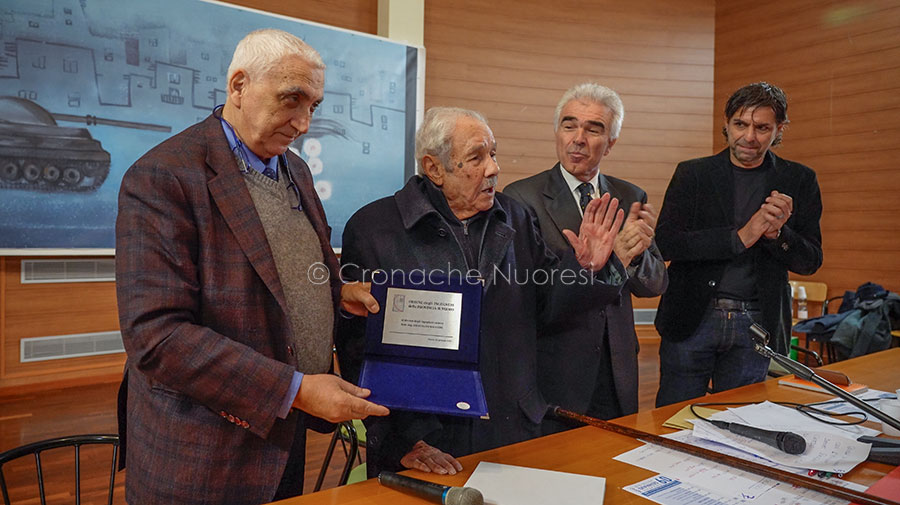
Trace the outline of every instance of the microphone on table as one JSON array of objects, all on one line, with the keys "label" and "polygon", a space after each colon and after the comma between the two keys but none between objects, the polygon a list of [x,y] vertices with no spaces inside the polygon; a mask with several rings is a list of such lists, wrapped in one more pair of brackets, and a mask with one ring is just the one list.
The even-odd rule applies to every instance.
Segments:
[{"label": "microphone on table", "polygon": [[414,495],[434,503],[445,505],[484,505],[483,495],[476,489],[468,487],[456,487],[446,486],[410,477],[387,471],[381,471],[378,476],[379,483],[389,488]]},{"label": "microphone on table", "polygon": [[[806,440],[800,435],[791,432],[767,430],[742,424],[701,418],[712,423],[719,428],[758,441],[792,455],[802,454],[806,448]],[[754,343],[755,351],[769,358],[773,358],[774,352],[767,346],[769,339],[769,333],[755,322],[750,328],[750,336]]]},{"label": "microphone on table", "polygon": [[842,389],[804,365],[774,351],[767,345],[769,333],[762,327],[755,323],[749,328],[756,352],[772,360],[799,378],[812,382],[832,395],[836,396],[868,414],[895,428],[900,430],[900,420],[889,415],[865,401]]},{"label": "microphone on table", "polygon": [[806,450],[806,441],[802,436],[791,432],[767,430],[737,423],[731,423],[723,421],[707,419],[717,427],[742,436],[747,437],[778,449],[788,454],[794,455],[801,454]]}]

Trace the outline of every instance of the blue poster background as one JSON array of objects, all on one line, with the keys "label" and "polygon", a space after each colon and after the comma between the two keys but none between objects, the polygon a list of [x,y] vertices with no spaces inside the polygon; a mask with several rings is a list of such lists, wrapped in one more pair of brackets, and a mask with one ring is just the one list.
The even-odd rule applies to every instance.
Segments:
[{"label": "blue poster background", "polygon": [[[226,5],[195,0],[4,0],[0,8],[0,96],[14,97],[0,100],[0,248],[113,248],[117,193],[124,171],[148,149],[205,117],[225,99],[225,74],[235,45],[249,31],[268,26],[297,34],[320,52],[326,64],[325,98],[314,117],[309,134],[300,137],[291,148],[309,163],[333,231],[332,244],[338,248],[345,222],[360,206],[398,190],[404,182],[414,111],[408,108],[416,64],[408,61],[409,46],[380,39]],[[66,167],[77,162],[76,148],[102,158],[101,150],[109,154],[108,172],[97,160],[92,173],[81,178]],[[41,123],[41,114],[51,116],[57,125],[21,124],[30,109],[35,118],[25,122]],[[26,156],[17,148],[32,145]]]}]

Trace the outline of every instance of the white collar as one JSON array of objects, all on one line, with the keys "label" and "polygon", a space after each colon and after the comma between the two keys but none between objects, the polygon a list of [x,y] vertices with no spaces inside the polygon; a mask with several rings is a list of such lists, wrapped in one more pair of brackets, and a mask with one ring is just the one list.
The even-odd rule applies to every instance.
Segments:
[{"label": "white collar", "polygon": [[[575,201],[580,211],[580,203],[581,194],[577,189],[583,182],[569,172],[560,164],[560,170],[564,179],[569,187]],[[599,181],[599,170],[596,175],[588,182],[592,185],[592,190],[591,194],[592,198],[596,198],[600,196]]]}]

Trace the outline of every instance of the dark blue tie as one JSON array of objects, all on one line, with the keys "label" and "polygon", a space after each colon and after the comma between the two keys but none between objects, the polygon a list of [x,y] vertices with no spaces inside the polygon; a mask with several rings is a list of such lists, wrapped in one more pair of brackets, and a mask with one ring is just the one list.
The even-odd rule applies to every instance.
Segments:
[{"label": "dark blue tie", "polygon": [[270,166],[266,166],[264,170],[263,169],[262,174],[276,181],[278,180],[277,174]]},{"label": "dark blue tie", "polygon": [[582,213],[584,213],[585,209],[589,203],[592,199],[591,195],[593,188],[592,184],[586,182],[579,185],[576,189],[581,194],[579,202]]}]

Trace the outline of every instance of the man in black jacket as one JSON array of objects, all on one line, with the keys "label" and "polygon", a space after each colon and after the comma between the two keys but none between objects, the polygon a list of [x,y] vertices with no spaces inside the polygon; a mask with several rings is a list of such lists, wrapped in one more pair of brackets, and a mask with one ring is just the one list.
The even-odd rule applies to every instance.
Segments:
[{"label": "man in black jacket", "polygon": [[810,276],[822,263],[820,220],[822,209],[820,192],[813,169],[774,155],[770,149],[779,143],[788,122],[786,97],[780,88],[763,82],[747,85],[736,91],[726,103],[723,130],[729,148],[713,156],[680,162],[667,189],[656,232],[658,245],[669,265],[669,286],[661,300],[655,324],[662,338],[660,349],[660,385],[656,402],[657,407],[704,395],[711,378],[713,391],[722,391],[765,379],[769,360],[755,353],[748,329],[754,321],[764,326],[771,334],[770,346],[782,354],[788,350],[791,314],[788,271]]},{"label": "man in black jacket", "polygon": [[[602,304],[618,299],[626,274],[620,262],[611,256],[614,240],[624,218],[616,200],[605,194],[588,205],[583,225],[565,232],[574,249],[558,259],[546,246],[528,210],[504,194],[495,194],[498,171],[494,136],[482,116],[470,110],[440,107],[428,110],[416,137],[416,157],[422,175],[413,176],[397,194],[366,205],[351,217],[343,233],[342,273],[347,280],[369,281],[375,268],[390,272],[391,277],[419,272],[431,278],[433,273],[476,275],[484,280],[480,322],[479,367],[490,419],[419,413],[396,409],[380,422],[367,423],[367,467],[370,477],[379,471],[412,468],[439,473],[456,473],[462,466],[453,458],[537,437],[547,406],[536,385],[536,332],[541,321],[572,317],[586,300]],[[337,341],[342,373],[351,380],[357,375],[365,326],[363,317],[342,320]]]},{"label": "man in black jacket", "polygon": [[[549,403],[604,419],[609,419],[638,412],[638,350],[631,296],[648,297],[660,296],[667,284],[665,265],[653,239],[657,216],[644,191],[635,184],[600,173],[600,162],[610,151],[618,139],[624,117],[624,107],[616,91],[595,83],[583,83],[569,89],[557,104],[554,126],[558,163],[550,169],[508,185],[503,192],[529,206],[538,218],[542,235],[550,248],[559,256],[572,249],[561,230],[578,227],[582,220],[581,202],[609,192],[629,215],[616,239],[614,253],[627,268],[628,279],[619,299],[610,304],[591,304],[578,314],[563,321],[554,321],[540,328],[538,343],[538,382],[542,393]],[[544,424],[544,433],[551,433],[570,426],[548,417]]]}]

